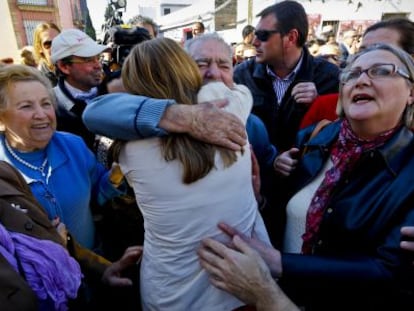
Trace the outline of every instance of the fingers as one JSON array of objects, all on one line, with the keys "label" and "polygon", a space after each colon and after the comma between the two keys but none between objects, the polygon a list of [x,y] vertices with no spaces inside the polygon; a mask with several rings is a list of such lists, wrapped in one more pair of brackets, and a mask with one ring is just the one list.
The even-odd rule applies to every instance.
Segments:
[{"label": "fingers", "polygon": [[289,150],[284,152],[278,156],[276,158],[274,161],[273,166],[276,172],[282,175],[283,176],[289,176],[296,167],[298,162],[299,150],[298,148],[292,148]]},{"label": "fingers", "polygon": [[226,223],[222,222],[221,222],[218,224],[218,228],[226,234],[231,238],[232,238],[236,235],[240,236],[243,239],[247,239],[247,237],[242,233]]},{"label": "fingers", "polygon": [[414,238],[414,226],[406,226],[401,228],[401,232],[404,236],[408,236],[409,237]]},{"label": "fingers", "polygon": [[257,157],[256,157],[254,152],[252,146],[250,146],[251,150],[251,154],[252,168],[252,174],[260,176],[260,167],[258,162]]},{"label": "fingers", "polygon": [[300,151],[298,148],[290,148],[292,149],[288,150],[288,152],[292,159],[297,159]]},{"label": "fingers", "polygon": [[244,254],[249,255],[256,252],[255,251],[255,250],[250,247],[244,240],[237,235],[236,234],[233,238],[233,244],[237,250]]},{"label": "fingers", "polygon": [[414,251],[414,242],[404,241],[403,240],[400,244],[400,247],[403,249],[410,251]]},{"label": "fingers", "polygon": [[142,247],[140,246],[135,246],[127,248],[120,260],[117,261],[120,270],[123,270],[128,267],[140,260],[142,253]]},{"label": "fingers", "polygon": [[207,103],[193,106],[191,127],[189,134],[200,140],[227,148],[236,151],[240,151],[247,142],[247,136],[244,124],[241,121],[238,117],[231,113],[216,108],[225,105],[217,101],[213,103]]},{"label": "fingers", "polygon": [[219,99],[221,100],[216,100],[209,103],[210,104],[216,107],[217,108],[223,108],[227,106],[228,104],[228,100],[226,99]]},{"label": "fingers", "polygon": [[292,96],[295,100],[296,102],[301,103],[309,104],[312,103],[317,96],[318,95],[316,87],[314,83],[312,82],[299,82],[292,90]]},{"label": "fingers", "polygon": [[403,241],[400,243],[400,247],[406,250],[410,251],[414,251],[414,226],[406,226],[401,229],[401,234],[404,236],[402,237]]}]

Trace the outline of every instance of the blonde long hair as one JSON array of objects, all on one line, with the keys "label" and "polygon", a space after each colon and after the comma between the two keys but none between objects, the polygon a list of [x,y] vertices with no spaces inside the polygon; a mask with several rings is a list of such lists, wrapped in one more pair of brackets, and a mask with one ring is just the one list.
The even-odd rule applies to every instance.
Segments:
[{"label": "blonde long hair", "polygon": [[37,25],[34,31],[33,40],[33,54],[37,63],[39,64],[42,62],[46,63],[49,68],[52,69],[54,68],[54,65],[49,63],[46,58],[43,52],[41,38],[41,34],[47,30],[52,29],[56,30],[59,34],[61,32],[60,28],[55,24],[51,22],[44,22],[46,23],[41,23]]},{"label": "blonde long hair", "polygon": [[[162,99],[174,99],[177,103],[189,105],[196,104],[197,94],[202,85],[202,79],[198,67],[191,57],[173,40],[166,38],[156,38],[139,44],[134,47],[126,59],[122,71],[122,80],[127,91],[133,94]],[[189,184],[207,175],[214,167],[215,151],[219,151],[226,168],[231,165],[237,160],[236,152],[199,141],[186,134],[174,133],[169,135],[161,138],[162,153],[166,161],[179,160],[183,166],[183,172],[182,179],[184,183]]]}]

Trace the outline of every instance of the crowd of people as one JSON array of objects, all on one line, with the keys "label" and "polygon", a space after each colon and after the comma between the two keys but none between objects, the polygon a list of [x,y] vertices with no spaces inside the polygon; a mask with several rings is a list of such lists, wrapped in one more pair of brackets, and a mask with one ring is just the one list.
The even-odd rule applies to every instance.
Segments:
[{"label": "crowd of people", "polygon": [[111,47],[98,43],[78,29],[61,29],[53,23],[39,23],[34,32],[33,49],[26,49],[24,64],[0,64],[0,272],[0,304],[8,310],[95,310],[105,307],[126,310],[247,310],[269,311],[378,310],[412,310],[414,306],[414,206],[414,178],[414,22],[406,18],[385,19],[370,26],[360,36],[352,29],[343,34],[342,43],[310,41],[308,20],[304,8],[298,1],[284,0],[268,7],[258,14],[258,24],[244,27],[241,42],[233,47],[199,21],[193,24],[191,38],[180,43],[159,36],[155,21],[139,15],[129,21],[142,31],[138,41],[129,52],[117,73],[105,76],[102,59],[111,55]]}]

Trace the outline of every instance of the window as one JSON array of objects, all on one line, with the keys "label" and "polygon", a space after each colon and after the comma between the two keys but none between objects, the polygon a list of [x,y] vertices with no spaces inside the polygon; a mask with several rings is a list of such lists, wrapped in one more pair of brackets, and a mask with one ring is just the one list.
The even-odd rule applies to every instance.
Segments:
[{"label": "window", "polygon": [[164,8],[163,13],[163,15],[167,15],[171,13],[171,8]]},{"label": "window", "polygon": [[48,0],[17,0],[17,4],[20,5],[30,5],[47,6],[48,4]]},{"label": "window", "polygon": [[33,43],[33,39],[34,31],[37,25],[45,21],[35,20],[23,20],[23,25],[25,30],[27,42],[28,45],[32,45]]}]

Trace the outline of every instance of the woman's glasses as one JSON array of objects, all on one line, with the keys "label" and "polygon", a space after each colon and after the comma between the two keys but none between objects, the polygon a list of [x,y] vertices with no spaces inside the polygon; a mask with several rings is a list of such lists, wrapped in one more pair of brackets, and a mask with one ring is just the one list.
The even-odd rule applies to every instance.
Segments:
[{"label": "woman's glasses", "polygon": [[407,79],[413,83],[413,80],[408,73],[401,69],[395,64],[376,64],[364,70],[360,68],[354,68],[347,70],[343,71],[340,79],[342,84],[353,83],[364,73],[371,79],[373,80],[377,79],[393,77],[397,75]]},{"label": "woman's glasses", "polygon": [[44,41],[42,44],[43,48],[48,49],[50,49],[52,44],[52,41],[50,40],[46,40],[48,41]]},{"label": "woman's glasses", "polygon": [[271,35],[272,35],[276,33],[280,33],[280,30],[256,30],[254,33],[257,39],[263,42],[267,42]]}]

